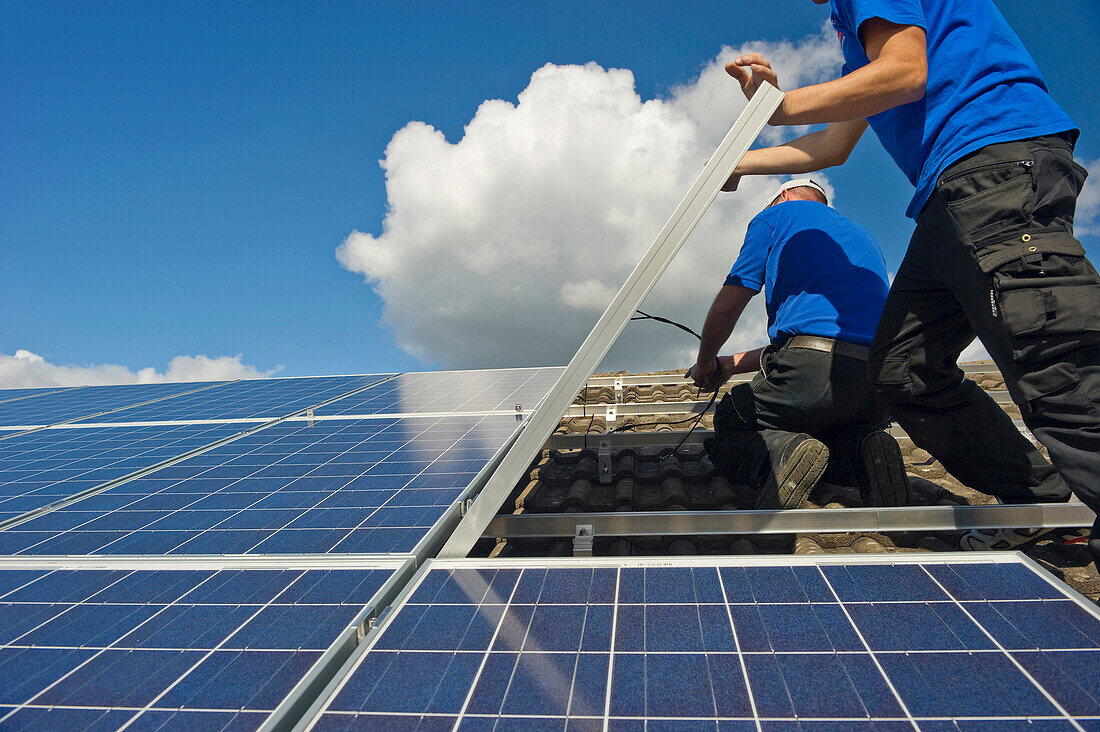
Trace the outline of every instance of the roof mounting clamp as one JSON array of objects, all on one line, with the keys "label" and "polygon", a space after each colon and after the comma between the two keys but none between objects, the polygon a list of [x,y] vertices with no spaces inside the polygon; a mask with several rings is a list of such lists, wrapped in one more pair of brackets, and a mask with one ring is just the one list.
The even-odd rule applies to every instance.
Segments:
[{"label": "roof mounting clamp", "polygon": [[614,383],[614,394],[616,403],[623,403],[623,381],[622,377],[616,377]]},{"label": "roof mounting clamp", "polygon": [[315,418],[314,409],[311,407],[306,410],[306,416],[308,421],[308,425],[312,428],[315,424]]},{"label": "roof mounting clamp", "polygon": [[608,424],[614,423],[617,418],[617,410],[615,405],[609,405],[606,410],[605,418],[605,422]]},{"label": "roof mounting clamp", "polygon": [[471,507],[473,503],[473,498],[466,498],[460,505],[460,516],[465,516]]},{"label": "roof mounting clamp", "polygon": [[593,553],[594,525],[577,523],[576,530],[573,541],[573,553],[574,557],[591,557]]},{"label": "roof mounting clamp", "polygon": [[612,481],[612,463],[610,439],[606,437],[599,439],[597,455],[598,457],[598,466],[599,480],[602,485],[609,485]]},{"label": "roof mounting clamp", "polygon": [[516,414],[517,421],[523,420],[523,407],[522,403],[517,402],[514,406]]}]

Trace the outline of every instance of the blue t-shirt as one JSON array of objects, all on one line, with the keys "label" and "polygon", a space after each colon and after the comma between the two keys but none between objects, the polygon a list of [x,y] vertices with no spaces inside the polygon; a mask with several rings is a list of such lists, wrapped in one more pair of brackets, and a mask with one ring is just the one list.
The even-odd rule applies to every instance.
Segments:
[{"label": "blue t-shirt", "polygon": [[926,31],[928,72],[925,98],[872,116],[867,120],[888,152],[917,189],[906,214],[915,219],[930,196],[940,174],[949,165],[985,145],[1074,130],[1074,123],[1050,95],[1033,59],[991,0],[831,0],[832,19],[843,46],[844,75],[869,63],[857,31],[866,20],[877,17],[897,24],[919,26]]},{"label": "blue t-shirt", "polygon": [[765,289],[769,337],[777,346],[792,335],[816,335],[862,345],[870,344],[885,302],[889,287],[883,255],[870,232],[822,203],[793,199],[765,209],[750,222],[741,251],[725,283],[755,290]]}]

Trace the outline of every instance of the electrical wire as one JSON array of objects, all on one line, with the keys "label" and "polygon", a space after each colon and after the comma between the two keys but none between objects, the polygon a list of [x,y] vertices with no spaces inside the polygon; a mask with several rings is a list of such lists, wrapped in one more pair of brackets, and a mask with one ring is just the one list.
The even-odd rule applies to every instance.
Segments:
[{"label": "electrical wire", "polygon": [[694,336],[701,341],[701,335],[690,328],[686,326],[666,318],[651,315],[636,309],[636,316],[631,316],[630,321],[652,320],[672,325]]},{"label": "electrical wire", "polygon": [[[608,433],[622,432],[640,427],[663,425],[672,426],[694,421],[681,440],[672,450],[673,454],[680,449],[708,411],[714,404],[719,393],[720,384],[716,386],[708,403],[698,416],[670,422],[657,422],[623,425],[613,429]],[[631,317],[630,321],[651,320],[671,325],[692,335],[701,341],[701,335],[684,325],[663,317],[652,315],[636,309],[636,315]],[[594,414],[584,435],[584,445],[587,450],[587,438],[594,422]],[[716,355],[715,359],[716,369],[716,378],[721,378],[721,363]],[[584,400],[587,405],[587,384],[585,385]],[[702,394],[701,386],[697,392],[697,399]]]}]

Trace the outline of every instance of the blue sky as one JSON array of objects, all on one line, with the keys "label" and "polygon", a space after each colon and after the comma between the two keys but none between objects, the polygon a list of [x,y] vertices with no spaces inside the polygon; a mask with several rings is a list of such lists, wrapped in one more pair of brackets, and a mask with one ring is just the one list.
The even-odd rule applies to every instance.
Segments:
[{"label": "blue sky", "polygon": [[[353,230],[380,237],[387,208],[386,176],[378,164],[391,138],[411,121],[426,121],[454,144],[485,99],[515,100],[546,63],[630,69],[641,98],[667,97],[679,85],[690,84],[725,45],[804,38],[818,32],[828,11],[805,0],[776,0],[763,4],[723,2],[558,2],[547,4],[487,2],[166,3],[154,2],[14,2],[0,1],[0,269],[0,355],[26,348],[54,364],[120,364],[132,370],[163,366],[177,355],[234,356],[264,372],[282,364],[289,375],[414,370],[437,366],[431,355],[420,361],[398,346],[392,329],[380,324],[382,302],[360,275],[342,268],[333,251]],[[1039,14],[1027,0],[998,0],[998,4],[1035,56],[1055,96],[1083,129],[1078,159],[1100,159],[1100,104],[1094,73],[1100,65],[1100,6],[1093,0],[1049,0]],[[911,226],[902,215],[911,189],[869,133],[844,169],[829,172],[842,210],[878,235],[892,270],[899,264]],[[1100,237],[1082,237],[1094,259],[1100,252]]]}]

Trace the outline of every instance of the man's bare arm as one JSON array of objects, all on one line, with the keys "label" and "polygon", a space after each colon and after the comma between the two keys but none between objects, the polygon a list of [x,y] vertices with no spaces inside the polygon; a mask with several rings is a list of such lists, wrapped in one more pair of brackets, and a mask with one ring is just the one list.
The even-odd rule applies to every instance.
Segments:
[{"label": "man's bare arm", "polygon": [[[900,105],[919,100],[924,96],[927,82],[927,54],[925,31],[917,26],[895,24],[880,18],[871,18],[860,25],[859,34],[870,63],[837,80],[788,91],[780,107],[770,121],[774,125],[833,123],[868,117]],[[768,61],[762,55],[753,53],[742,56],[726,66],[727,72],[739,81],[746,96],[750,98],[762,82],[766,81],[778,87],[778,80]]]},{"label": "man's bare arm", "polygon": [[808,173],[844,164],[867,128],[867,120],[860,119],[830,124],[826,129],[812,133],[775,147],[751,150],[744,156],[722,190],[734,191],[741,176],[748,175],[795,174]]},{"label": "man's bare arm", "polygon": [[[899,25],[873,17],[861,25],[860,34],[871,63],[840,79],[787,92],[783,103],[772,120],[772,124],[802,124],[828,122],[829,127],[779,146],[749,151],[724,187],[728,191],[735,190],[741,176],[755,174],[798,174],[812,172],[844,163],[867,127],[866,117],[923,97],[927,81],[926,39],[920,27]],[[747,54],[726,65],[727,72],[739,82],[745,95],[750,99],[760,84],[766,81],[778,87],[778,79],[767,60],[758,54]]]},{"label": "man's bare arm", "polygon": [[717,372],[716,357],[718,352],[728,339],[749,300],[757,293],[753,290],[736,285],[724,285],[717,294],[711,306],[705,321],[696,363],[688,372],[688,376],[694,379],[696,385],[712,390],[717,387],[713,382],[718,376]]},{"label": "man's bare arm", "polygon": [[759,370],[760,366],[760,361],[763,347],[758,348],[729,356],[719,358],[722,365],[722,382],[724,383],[731,376],[735,374],[750,373]]}]

